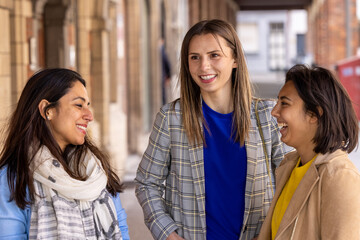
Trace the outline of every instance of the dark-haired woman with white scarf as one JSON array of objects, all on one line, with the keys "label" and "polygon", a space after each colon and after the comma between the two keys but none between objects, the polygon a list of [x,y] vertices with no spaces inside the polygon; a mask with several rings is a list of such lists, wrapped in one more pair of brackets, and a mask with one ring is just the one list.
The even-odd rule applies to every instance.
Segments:
[{"label": "dark-haired woman with white scarf", "polygon": [[122,190],[122,186],[118,178],[111,168],[108,159],[89,139],[87,135],[87,129],[89,122],[93,120],[85,82],[79,74],[71,70],[65,69],[47,69],[37,73],[29,79],[21,95],[16,108],[9,122],[8,130],[0,157],[0,239],[129,239],[125,212],[121,205],[119,194]]}]

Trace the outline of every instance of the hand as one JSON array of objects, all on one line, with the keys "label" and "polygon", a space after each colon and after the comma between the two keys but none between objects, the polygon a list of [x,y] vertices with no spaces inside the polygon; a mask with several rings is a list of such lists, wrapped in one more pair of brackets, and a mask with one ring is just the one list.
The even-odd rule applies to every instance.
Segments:
[{"label": "hand", "polygon": [[184,239],[177,234],[178,233],[173,232],[168,236],[167,240],[186,240]]}]

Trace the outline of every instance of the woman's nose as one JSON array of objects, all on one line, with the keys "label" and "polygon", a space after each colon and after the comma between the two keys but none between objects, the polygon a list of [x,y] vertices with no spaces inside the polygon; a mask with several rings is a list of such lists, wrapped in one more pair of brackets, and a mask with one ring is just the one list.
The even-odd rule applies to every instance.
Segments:
[{"label": "woman's nose", "polygon": [[277,102],[276,104],[272,110],[271,113],[271,115],[275,117],[276,118],[280,117],[279,116],[279,105]]},{"label": "woman's nose", "polygon": [[201,62],[201,69],[204,70],[208,69],[210,66],[210,62],[207,58],[203,58]]},{"label": "woman's nose", "polygon": [[85,108],[84,119],[88,121],[89,121],[89,122],[93,120],[93,116],[92,112],[88,107],[86,110]]}]

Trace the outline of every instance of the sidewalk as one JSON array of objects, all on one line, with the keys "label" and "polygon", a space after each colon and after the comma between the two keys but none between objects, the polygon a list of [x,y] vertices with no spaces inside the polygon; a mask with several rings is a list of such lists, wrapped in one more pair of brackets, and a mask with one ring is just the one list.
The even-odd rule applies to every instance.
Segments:
[{"label": "sidewalk", "polygon": [[135,178],[137,169],[139,164],[141,160],[141,156],[139,155],[132,154],[127,157],[125,164],[125,174],[122,180],[125,183],[133,183]]},{"label": "sidewalk", "polygon": [[153,239],[150,232],[144,223],[144,219],[142,210],[140,204],[139,204],[135,195],[135,187],[134,180],[136,173],[137,168],[142,157],[138,155],[129,155],[126,161],[126,172],[123,178],[123,182],[125,186],[125,191],[120,194],[121,203],[127,214],[127,222],[129,230],[130,240],[151,240]]}]

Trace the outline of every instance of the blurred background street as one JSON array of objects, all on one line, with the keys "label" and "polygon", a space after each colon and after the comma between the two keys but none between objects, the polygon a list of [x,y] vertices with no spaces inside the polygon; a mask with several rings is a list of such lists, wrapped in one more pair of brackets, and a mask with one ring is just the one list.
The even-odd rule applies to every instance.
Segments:
[{"label": "blurred background street", "polygon": [[[177,83],[181,42],[189,27],[200,20],[215,18],[227,20],[236,28],[244,50],[255,96],[275,99],[284,81],[286,71],[296,63],[321,66],[331,69],[342,82],[352,98],[356,112],[360,118],[360,45],[359,0],[151,0],[0,0],[0,17],[2,37],[0,39],[0,129],[6,128],[7,119],[15,108],[22,89],[30,76],[40,69],[58,67],[69,68],[78,71],[86,81],[94,116],[94,120],[89,127],[89,133],[99,146],[110,155],[112,165],[127,187],[121,198],[127,213],[131,239],[136,240],[152,239],[143,222],[143,214],[135,197],[133,180],[137,166],[146,147],[151,128],[156,114],[162,105],[179,97],[179,87]],[[360,170],[360,150],[349,155]],[[169,81],[164,81],[163,75],[165,63],[170,69]],[[0,130],[0,146],[3,144]],[[160,53],[164,50],[167,59]]]}]

